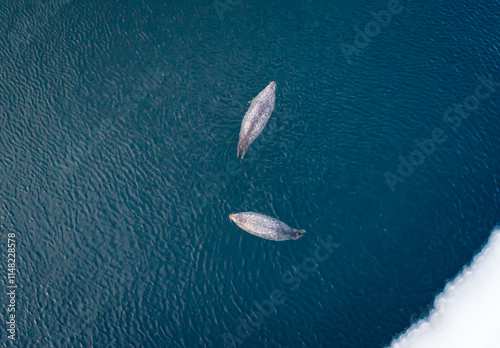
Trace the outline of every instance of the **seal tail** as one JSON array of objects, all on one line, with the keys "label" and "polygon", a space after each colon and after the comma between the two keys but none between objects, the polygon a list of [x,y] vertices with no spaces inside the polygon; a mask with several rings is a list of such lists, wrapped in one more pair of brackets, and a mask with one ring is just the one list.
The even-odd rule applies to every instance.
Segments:
[{"label": "seal tail", "polygon": [[294,229],[295,236],[294,234],[293,240],[296,240],[303,236],[306,232],[305,230]]},{"label": "seal tail", "polygon": [[241,160],[242,160],[248,148],[248,146],[245,146],[241,144],[241,142],[238,143],[237,152],[237,158],[239,158],[240,149],[242,151],[242,155]]},{"label": "seal tail", "polygon": [[243,146],[239,144],[238,143],[237,154],[237,158],[239,158],[240,149],[242,153],[241,160],[243,159],[248,148],[248,146]]}]

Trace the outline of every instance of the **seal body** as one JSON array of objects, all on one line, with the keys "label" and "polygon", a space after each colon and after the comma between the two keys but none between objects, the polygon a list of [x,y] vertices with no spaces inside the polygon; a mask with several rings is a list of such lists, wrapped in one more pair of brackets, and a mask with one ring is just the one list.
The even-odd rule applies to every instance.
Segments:
[{"label": "seal body", "polygon": [[251,143],[258,137],[264,128],[268,121],[270,116],[274,109],[275,99],[276,82],[273,81],[251,101],[251,104],[242,121],[239,137],[237,152],[237,158],[241,149],[242,152],[242,159]]},{"label": "seal body", "polygon": [[292,239],[295,240],[301,237],[306,231],[304,230],[293,229],[283,222],[265,215],[253,212],[241,212],[243,213],[231,214],[230,213],[229,218],[244,230],[254,235],[265,239],[277,241],[283,241]]}]

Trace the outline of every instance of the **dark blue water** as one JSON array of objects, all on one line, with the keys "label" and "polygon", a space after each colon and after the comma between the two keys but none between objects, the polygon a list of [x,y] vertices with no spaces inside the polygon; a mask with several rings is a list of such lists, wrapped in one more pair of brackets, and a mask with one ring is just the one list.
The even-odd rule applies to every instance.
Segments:
[{"label": "dark blue water", "polygon": [[[424,314],[444,285],[481,249],[500,214],[500,170],[500,46],[499,41],[500,5],[497,1],[419,2],[240,1],[228,0],[199,2],[138,0],[108,2],[62,0],[51,2],[27,1],[1,3],[0,136],[0,195],[2,246],[2,323],[8,322],[7,234],[16,234],[16,341],[9,340],[6,323],[1,331],[1,345],[25,347],[238,347],[381,347]],[[235,158],[240,122],[251,100],[272,80],[277,82],[276,107],[269,123],[240,164]],[[262,240],[237,228],[227,216],[241,210],[268,214],[308,233],[301,240],[279,243]]]}]

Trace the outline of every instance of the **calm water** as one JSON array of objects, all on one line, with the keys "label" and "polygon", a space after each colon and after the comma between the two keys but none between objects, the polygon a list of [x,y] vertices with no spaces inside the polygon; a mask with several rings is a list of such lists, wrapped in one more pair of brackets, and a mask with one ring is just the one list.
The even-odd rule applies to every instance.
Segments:
[{"label": "calm water", "polygon": [[[61,0],[50,2],[3,2],[1,8],[0,161],[2,256],[7,252],[7,232],[16,234],[16,346],[25,347],[219,347],[235,345],[249,347],[381,347],[424,314],[442,288],[483,245],[500,215],[500,170],[500,84],[499,3],[486,0],[426,3],[405,1],[398,5],[369,1],[236,1],[204,2],[136,0],[110,2]],[[277,81],[276,108],[267,127],[240,162],[235,160],[239,127],[249,101],[272,80]],[[279,243],[259,239],[237,228],[227,216],[238,211],[258,211],[308,231],[301,240]],[[2,257],[2,303],[8,303],[6,257]],[[465,102],[469,109],[465,118],[446,110]],[[3,323],[0,344],[13,347]],[[380,14],[381,25],[372,23],[373,14],[388,8],[394,11]],[[8,321],[7,304],[0,312],[1,323]],[[417,142],[434,137],[420,145],[429,155],[418,152]],[[277,299],[274,312],[268,304]],[[362,36],[365,28],[372,38]]]}]

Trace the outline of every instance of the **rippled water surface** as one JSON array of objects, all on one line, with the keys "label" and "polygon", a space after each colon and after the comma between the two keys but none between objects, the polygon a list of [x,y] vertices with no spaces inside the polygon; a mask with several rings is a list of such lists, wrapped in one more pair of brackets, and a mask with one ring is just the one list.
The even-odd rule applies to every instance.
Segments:
[{"label": "rippled water surface", "polygon": [[[500,152],[499,135],[500,85],[499,3],[494,1],[415,2],[329,1],[172,1],[136,0],[107,2],[60,0],[51,2],[11,1],[1,3],[0,138],[0,193],[2,250],[6,250],[7,232],[16,232],[17,295],[16,299],[17,345],[21,347],[218,347],[381,347],[427,312],[435,295],[485,243],[500,214]],[[240,122],[251,100],[272,80],[277,82],[276,108],[265,130],[249,149],[242,162],[235,160]],[[308,230],[298,241],[273,242],[257,238],[237,228],[227,216],[239,211],[255,211],[281,219],[293,227]],[[441,142],[426,142],[428,155],[422,155],[417,144],[434,136]],[[446,112],[465,103],[471,108],[462,114]],[[11,346],[2,327],[1,345]],[[7,310],[0,311],[0,320],[7,322]],[[371,24],[378,12],[383,24]],[[0,283],[3,293],[8,279],[2,276]]]}]

